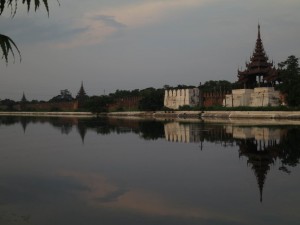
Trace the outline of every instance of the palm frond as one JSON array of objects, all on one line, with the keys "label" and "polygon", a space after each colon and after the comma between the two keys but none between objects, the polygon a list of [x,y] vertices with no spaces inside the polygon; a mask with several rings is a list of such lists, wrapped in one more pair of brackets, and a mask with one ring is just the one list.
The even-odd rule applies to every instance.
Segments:
[{"label": "palm frond", "polygon": [[19,50],[17,46],[13,40],[7,36],[0,34],[0,47],[2,51],[2,58],[4,58],[6,62],[7,64],[8,62],[8,58],[10,52],[15,60],[15,56],[14,49],[17,50],[18,53],[20,57],[20,62],[21,60],[21,55]]},{"label": "palm frond", "polygon": [[[18,5],[18,4],[22,4],[26,6],[27,6],[27,11],[29,12],[31,8],[32,4],[34,7],[34,11],[38,11],[36,10],[39,9],[41,5],[44,5],[49,17],[49,9],[48,0],[0,0],[0,17],[6,9],[10,9],[11,11],[11,16],[14,17],[17,11]],[[19,50],[17,46],[13,40],[7,36],[3,35],[0,34],[0,50],[2,50],[2,59],[4,58],[6,62],[7,64],[8,62],[8,58],[10,52],[15,60],[14,48],[15,49],[16,49],[19,55],[21,61],[21,55]],[[59,0],[55,0],[58,2],[59,6],[60,4]]]},{"label": "palm frond", "polygon": [[[26,5],[27,7],[27,11],[29,12],[33,4],[34,10],[34,11],[38,11],[36,10],[39,9],[41,5],[45,5],[44,6],[49,16],[49,7],[48,0],[9,0],[0,0],[0,15],[4,12],[6,8],[8,8],[12,11],[11,12],[12,17],[16,14],[18,6],[18,2],[20,4]],[[57,4],[60,4],[59,0],[55,0],[59,3]]]}]

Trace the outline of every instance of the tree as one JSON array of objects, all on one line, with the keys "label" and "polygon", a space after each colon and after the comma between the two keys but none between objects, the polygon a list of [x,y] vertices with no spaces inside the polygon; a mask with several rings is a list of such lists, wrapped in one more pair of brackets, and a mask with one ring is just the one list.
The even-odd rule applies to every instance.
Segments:
[{"label": "tree", "polygon": [[8,99],[7,99],[0,101],[0,105],[4,106],[5,110],[10,111],[14,111],[14,107],[16,104],[16,102],[12,100]]},{"label": "tree", "polygon": [[279,86],[279,88],[285,95],[286,93],[286,100],[289,106],[299,106],[300,104],[300,70],[299,65],[298,58],[293,55],[291,55],[284,61],[278,64],[280,76],[280,78],[282,82]]},{"label": "tree", "polygon": [[216,81],[210,80],[211,81],[207,81],[202,85],[200,85],[201,90],[205,92],[214,92],[227,91],[231,91],[233,88],[233,84],[228,81],[224,80],[220,80]]},{"label": "tree", "polygon": [[60,95],[58,95],[49,100],[49,102],[67,102],[72,101],[74,100],[70,91],[66,89],[64,90],[62,90],[60,91]]},{"label": "tree", "polygon": [[86,108],[90,110],[91,112],[95,113],[108,112],[108,108],[109,104],[113,103],[114,101],[112,97],[103,95],[101,96],[94,96],[90,97],[88,101],[86,102],[85,107]]},{"label": "tree", "polygon": [[140,110],[151,111],[160,110],[163,108],[164,102],[164,89],[156,89],[151,87],[140,91],[140,95],[142,98],[139,103],[139,108]]},{"label": "tree", "polygon": [[[11,13],[11,17],[14,17],[17,11],[18,5],[22,4],[27,6],[28,13],[33,6],[35,11],[40,8],[41,5],[44,5],[49,16],[49,11],[48,0],[33,0],[35,1],[27,0],[0,0],[0,15],[2,15],[5,10],[6,9],[10,9]],[[16,50],[19,55],[21,61],[21,55],[19,50],[17,46],[13,40],[9,37],[5,35],[1,34],[0,35],[0,45],[2,53],[2,58],[4,58],[7,64],[8,62],[8,57],[10,53],[12,54],[13,58],[15,58],[15,54],[14,49]]]}]

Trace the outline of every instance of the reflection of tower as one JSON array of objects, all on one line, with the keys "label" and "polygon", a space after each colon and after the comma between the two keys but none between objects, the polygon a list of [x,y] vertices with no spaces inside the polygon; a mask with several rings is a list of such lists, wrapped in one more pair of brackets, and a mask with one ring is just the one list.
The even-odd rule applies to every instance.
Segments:
[{"label": "reflection of tower", "polygon": [[262,203],[263,197],[263,190],[267,175],[267,174],[270,169],[270,165],[274,163],[277,157],[279,157],[281,149],[280,144],[283,136],[285,136],[285,131],[277,128],[263,127],[239,126],[228,125],[226,128],[226,132],[231,134],[236,140],[237,146],[239,146],[239,155],[244,156],[248,158],[247,163],[251,165],[253,171],[256,177],[260,193],[260,200]]},{"label": "reflection of tower", "polygon": [[87,128],[85,124],[81,122],[80,121],[77,125],[77,130],[82,140],[82,143],[84,143],[85,136],[87,132]]},{"label": "reflection of tower", "polygon": [[27,126],[30,122],[30,119],[29,121],[28,117],[21,117],[20,120],[21,125],[25,134]]},{"label": "reflection of tower", "polygon": [[245,140],[241,140],[238,144],[240,148],[239,149],[240,156],[244,156],[248,158],[247,163],[247,164],[251,164],[253,170],[256,177],[259,188],[260,194],[260,200],[262,203],[263,197],[263,189],[267,174],[270,169],[270,165],[273,164],[275,160],[278,155],[278,149],[274,146],[270,146],[262,150],[260,148],[259,144],[253,139],[249,139]]}]

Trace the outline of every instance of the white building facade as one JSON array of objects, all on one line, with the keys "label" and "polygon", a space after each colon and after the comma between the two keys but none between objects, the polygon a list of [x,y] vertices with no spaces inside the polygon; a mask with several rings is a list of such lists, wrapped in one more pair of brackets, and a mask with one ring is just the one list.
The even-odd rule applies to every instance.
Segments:
[{"label": "white building facade", "polygon": [[184,105],[191,106],[195,106],[199,105],[199,99],[200,101],[199,94],[199,89],[197,88],[191,88],[187,89],[175,89],[165,90],[164,101],[164,106],[171,109],[179,109],[180,106],[186,106]]},{"label": "white building facade", "polygon": [[258,88],[250,89],[240,89],[232,90],[232,94],[228,94],[223,101],[223,106],[228,107],[233,107],[246,106],[255,107],[276,106],[280,106],[281,104],[280,93],[279,91],[275,91],[273,87],[256,87]]}]

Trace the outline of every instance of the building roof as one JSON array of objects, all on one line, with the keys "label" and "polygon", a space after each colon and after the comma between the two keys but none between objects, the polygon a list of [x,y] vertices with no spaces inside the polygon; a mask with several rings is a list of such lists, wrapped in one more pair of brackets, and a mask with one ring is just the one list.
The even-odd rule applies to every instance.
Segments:
[{"label": "building roof", "polygon": [[257,86],[257,83],[256,78],[258,77],[262,77],[262,78],[261,82],[269,84],[278,80],[278,71],[275,67],[273,61],[271,62],[267,61],[269,60],[267,55],[264,49],[261,37],[260,26],[258,23],[258,33],[255,48],[253,54],[250,58],[250,62],[246,62],[246,69],[243,71],[238,70],[238,82],[241,83],[246,84],[246,86],[250,86],[253,87]]}]

